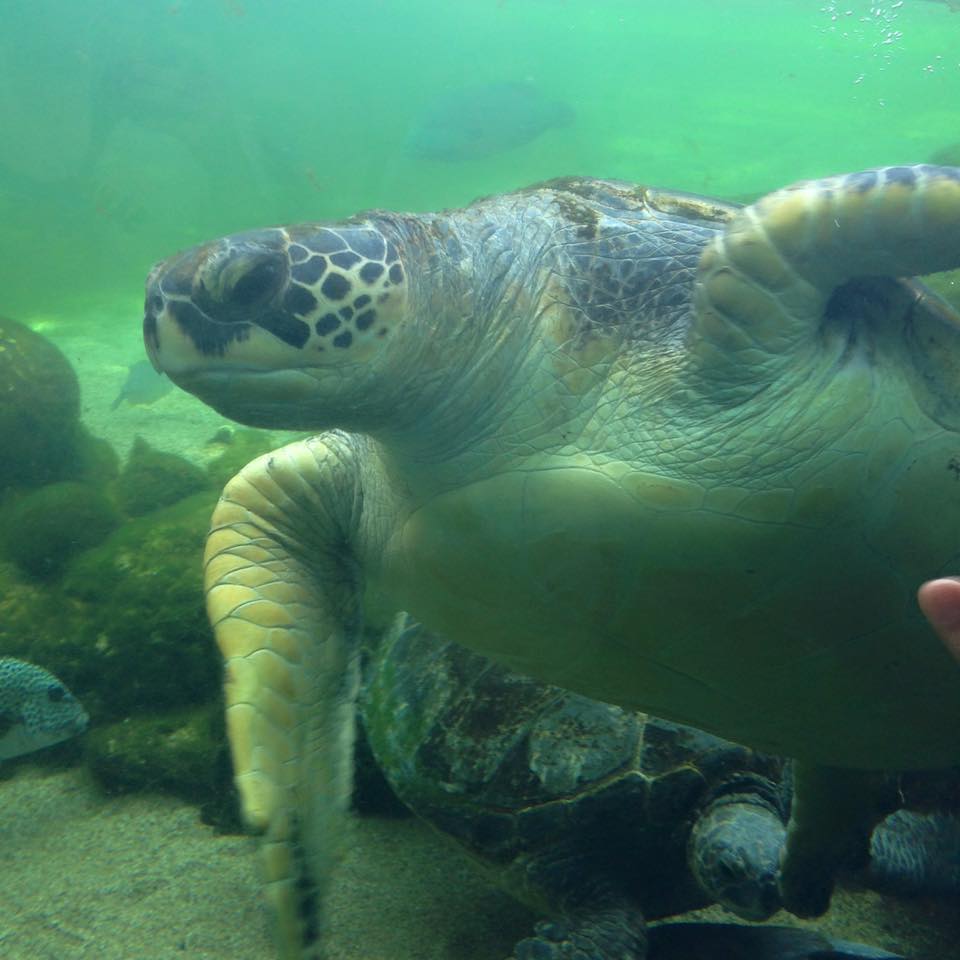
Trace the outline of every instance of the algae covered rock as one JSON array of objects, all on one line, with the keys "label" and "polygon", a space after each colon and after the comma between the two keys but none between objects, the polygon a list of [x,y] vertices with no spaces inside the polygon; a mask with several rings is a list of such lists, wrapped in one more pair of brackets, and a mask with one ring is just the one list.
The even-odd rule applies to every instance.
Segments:
[{"label": "algae covered rock", "polygon": [[92,729],[86,738],[85,756],[94,775],[109,791],[163,790],[200,805],[203,819],[224,829],[235,829],[240,826],[223,718],[223,704],[218,700],[203,705],[184,708],[161,714],[142,714]]},{"label": "algae covered rock", "polygon": [[43,665],[62,678],[91,714],[91,727],[138,713],[205,703],[220,696],[221,663],[204,610],[201,568],[203,544],[216,496],[213,491],[119,526],[102,543],[68,560],[60,581],[31,580],[13,562],[0,562],[0,650]]},{"label": "algae covered rock", "polygon": [[0,489],[10,486],[34,486],[75,476],[76,446],[80,406],[80,391],[77,376],[67,359],[55,345],[23,324],[0,317],[0,446],[4,450],[0,462]]},{"label": "algae covered rock", "polygon": [[132,446],[128,460],[121,472],[116,486],[118,502],[128,516],[138,517],[174,503],[202,490],[211,488],[210,480],[204,471],[189,461],[172,453],[161,451],[152,447],[141,437],[137,437]]},{"label": "algae covered rock", "polygon": [[69,481],[51,484],[29,492],[9,503],[0,517],[0,526],[4,551],[24,572],[33,577],[46,578],[57,576],[71,557],[99,543],[118,525],[120,518],[115,508],[103,493],[88,484]]},{"label": "algae covered rock", "polygon": [[119,475],[120,462],[118,454],[111,443],[106,439],[92,435],[82,423],[77,431],[76,444],[77,461],[76,466],[76,477],[84,482],[99,487],[111,486]]},{"label": "algae covered rock", "polygon": [[278,445],[270,433],[260,430],[242,428],[222,427],[209,442],[210,447],[215,445],[222,448],[222,452],[207,464],[207,472],[214,486],[220,489],[237,473],[252,460],[275,449]]},{"label": "algae covered rock", "polygon": [[217,492],[212,491],[194,496],[164,510],[124,523],[104,543],[72,560],[62,580],[66,601],[83,605],[86,613],[75,641],[86,653],[76,687],[90,691],[88,709],[94,717],[124,717],[136,712],[201,703],[219,695],[221,664],[204,611],[201,569],[203,546]]},{"label": "algae covered rock", "polygon": [[90,729],[79,742],[91,770],[106,788],[116,791],[144,789],[164,790],[201,804],[204,819],[226,829],[236,828],[235,805],[222,717],[221,662],[204,611],[201,569],[203,544],[217,493],[212,490],[120,525],[98,545],[70,558],[60,581],[29,580],[13,562],[0,562],[0,650],[50,668],[70,687],[91,715]]}]

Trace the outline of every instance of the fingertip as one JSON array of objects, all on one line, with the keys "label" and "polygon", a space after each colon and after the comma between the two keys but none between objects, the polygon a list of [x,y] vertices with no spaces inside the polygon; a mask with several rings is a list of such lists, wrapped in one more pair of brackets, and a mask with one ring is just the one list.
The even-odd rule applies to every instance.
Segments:
[{"label": "fingertip", "polygon": [[952,578],[939,578],[925,583],[919,588],[917,597],[920,608],[955,657],[960,658],[960,579]]}]

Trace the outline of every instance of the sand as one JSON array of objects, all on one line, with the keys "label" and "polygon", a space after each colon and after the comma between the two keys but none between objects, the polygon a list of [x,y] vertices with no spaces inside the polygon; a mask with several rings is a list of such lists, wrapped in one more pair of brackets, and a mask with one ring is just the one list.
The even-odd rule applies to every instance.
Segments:
[{"label": "sand", "polygon": [[[169,797],[147,795],[104,797],[82,769],[52,772],[26,764],[9,780],[0,783],[0,955],[7,960],[270,960],[274,957],[258,897],[250,838],[218,835],[200,822],[195,809]],[[457,849],[413,819],[354,818],[345,861],[338,872],[330,906],[327,946],[329,960],[502,960],[535,919],[485,880]],[[960,919],[954,905],[927,901],[902,902],[867,891],[838,893],[832,912],[817,925],[837,936],[869,942],[920,960],[947,960],[960,956]],[[713,919],[728,919],[717,911],[708,912]]]}]

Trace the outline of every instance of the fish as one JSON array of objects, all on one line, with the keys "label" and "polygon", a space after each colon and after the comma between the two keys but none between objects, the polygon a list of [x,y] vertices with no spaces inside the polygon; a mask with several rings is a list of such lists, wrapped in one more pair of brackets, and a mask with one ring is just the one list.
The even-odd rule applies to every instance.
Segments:
[{"label": "fish", "polygon": [[80,702],[57,677],[37,665],[11,657],[0,657],[0,761],[33,752],[68,739],[81,733],[87,728],[89,717]]},{"label": "fish", "polygon": [[457,162],[487,157],[530,143],[549,129],[566,125],[574,120],[575,115],[571,106],[565,102],[548,98],[533,83],[510,81],[467,86],[450,91],[431,103],[409,129],[405,145],[407,154],[417,159]]},{"label": "fish", "polygon": [[163,397],[173,389],[173,384],[165,375],[156,371],[146,358],[129,365],[126,379],[118,395],[111,405],[111,410],[115,410],[124,401],[130,404],[148,405]]}]

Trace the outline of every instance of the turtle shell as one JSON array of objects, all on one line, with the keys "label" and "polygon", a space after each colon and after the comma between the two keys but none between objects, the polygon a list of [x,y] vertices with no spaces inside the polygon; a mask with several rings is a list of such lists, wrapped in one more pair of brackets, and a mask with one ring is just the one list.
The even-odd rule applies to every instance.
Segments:
[{"label": "turtle shell", "polygon": [[506,878],[517,864],[554,863],[562,873],[564,864],[590,862],[595,870],[613,873],[639,898],[648,916],[662,916],[704,904],[704,896],[688,874],[685,849],[692,824],[712,788],[742,771],[757,771],[768,777],[778,776],[779,762],[695,729],[589,699],[515,674],[460,646],[440,640],[418,626],[385,638],[371,655],[366,674],[361,714],[371,749],[388,782],[408,807]]}]

